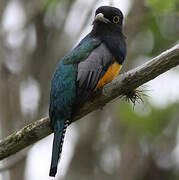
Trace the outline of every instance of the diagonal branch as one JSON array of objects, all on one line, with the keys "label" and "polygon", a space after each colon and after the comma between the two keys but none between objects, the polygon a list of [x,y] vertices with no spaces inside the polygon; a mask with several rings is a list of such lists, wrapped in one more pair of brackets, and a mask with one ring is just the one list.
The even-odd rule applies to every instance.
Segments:
[{"label": "diagonal branch", "polygon": [[[172,48],[164,52],[158,56],[152,59],[146,63],[132,70],[122,74],[110,83],[104,86],[102,90],[95,94],[93,100],[89,101],[81,108],[79,113],[74,117],[73,122],[88,114],[89,113],[102,107],[107,103],[119,96],[124,95],[131,90],[135,89],[138,87],[151,80],[170,69],[179,65],[179,43]],[[17,132],[12,134],[3,140],[0,141],[0,160],[1,160],[13,154],[34,143],[52,133],[49,124],[49,118],[45,117],[30,124],[25,127]]]}]

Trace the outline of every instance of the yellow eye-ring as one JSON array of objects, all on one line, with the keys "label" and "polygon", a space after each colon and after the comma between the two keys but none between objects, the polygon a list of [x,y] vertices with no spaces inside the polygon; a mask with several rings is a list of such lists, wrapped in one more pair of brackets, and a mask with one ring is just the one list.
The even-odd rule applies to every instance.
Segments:
[{"label": "yellow eye-ring", "polygon": [[118,23],[120,18],[118,17],[120,16],[114,16],[113,19],[113,23],[116,23],[114,24]]}]

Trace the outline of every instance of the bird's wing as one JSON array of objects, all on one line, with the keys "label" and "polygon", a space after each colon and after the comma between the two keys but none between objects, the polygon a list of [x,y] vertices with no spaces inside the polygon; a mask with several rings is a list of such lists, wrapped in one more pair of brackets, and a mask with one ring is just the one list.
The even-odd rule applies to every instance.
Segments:
[{"label": "bird's wing", "polygon": [[73,65],[76,70],[76,93],[77,97],[75,101],[75,105],[76,103],[78,104],[84,102],[92,91],[94,90],[98,82],[103,76],[107,70],[110,65],[114,62],[114,59],[112,55],[104,43],[99,39],[91,36],[91,34],[88,34],[74,49],[61,60],[62,61],[64,66],[67,65]]},{"label": "bird's wing", "polygon": [[104,75],[111,64],[114,63],[114,59],[112,55],[104,43],[101,43],[97,48],[93,50],[85,60],[79,63],[78,64],[76,68],[77,68],[77,76],[76,81],[77,91],[77,95],[78,99],[77,99],[76,103],[82,103],[86,100],[89,95],[96,87],[99,81]]},{"label": "bird's wing", "polygon": [[76,70],[76,95],[74,107],[84,102],[92,91],[94,90],[98,83],[98,82],[104,75],[111,64],[114,63],[114,58],[107,47],[106,46],[101,40],[94,37],[93,37],[89,34],[68,54],[62,59],[64,66],[67,65],[73,65]]}]

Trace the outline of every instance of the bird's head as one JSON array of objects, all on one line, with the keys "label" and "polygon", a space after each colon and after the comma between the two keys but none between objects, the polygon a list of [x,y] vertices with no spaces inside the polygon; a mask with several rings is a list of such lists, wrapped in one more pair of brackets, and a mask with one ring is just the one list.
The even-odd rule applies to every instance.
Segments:
[{"label": "bird's head", "polygon": [[95,17],[93,23],[93,31],[99,31],[96,33],[111,32],[120,32],[122,31],[123,15],[121,11],[117,8],[109,6],[102,6],[98,8],[95,13]]}]

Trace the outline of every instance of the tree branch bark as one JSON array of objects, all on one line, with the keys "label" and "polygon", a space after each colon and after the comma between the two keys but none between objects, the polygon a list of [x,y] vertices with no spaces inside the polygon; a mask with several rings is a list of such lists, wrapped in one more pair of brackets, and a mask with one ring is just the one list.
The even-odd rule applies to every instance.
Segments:
[{"label": "tree branch bark", "polygon": [[[156,57],[150,60],[144,64],[119,76],[113,81],[102,88],[102,90],[94,94],[93,98],[89,99],[89,101],[82,107],[77,115],[72,120],[72,122],[78,120],[82,117],[93,111],[103,107],[107,103],[116,98],[122,95],[124,95],[128,92],[138,87],[151,80],[170,69],[179,65],[179,44],[175,45],[175,46]],[[49,122],[49,118],[45,117],[30,124],[25,127],[17,132],[12,134],[3,140],[0,141],[0,160],[1,160],[13,154],[34,143],[52,133]]]}]

